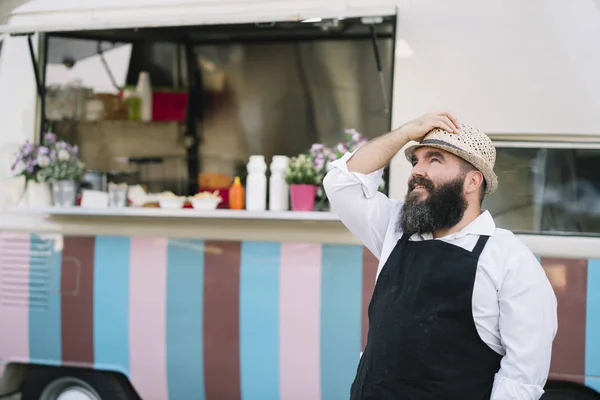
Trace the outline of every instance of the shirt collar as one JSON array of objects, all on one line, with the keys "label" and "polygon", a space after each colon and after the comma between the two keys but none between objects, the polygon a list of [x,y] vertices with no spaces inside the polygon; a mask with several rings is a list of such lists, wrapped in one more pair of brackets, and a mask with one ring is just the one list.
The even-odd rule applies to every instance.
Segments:
[{"label": "shirt collar", "polygon": [[[451,240],[459,239],[467,235],[488,236],[492,236],[496,227],[495,223],[489,211],[483,210],[481,214],[474,220],[460,231],[451,234],[438,239]],[[425,234],[416,234],[411,237],[411,240],[429,240],[433,239],[433,236],[430,232]]]}]

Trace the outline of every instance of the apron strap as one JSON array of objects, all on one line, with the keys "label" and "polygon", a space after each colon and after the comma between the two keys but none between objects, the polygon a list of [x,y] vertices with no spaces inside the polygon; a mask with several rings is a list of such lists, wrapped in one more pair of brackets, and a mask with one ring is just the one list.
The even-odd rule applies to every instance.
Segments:
[{"label": "apron strap", "polygon": [[481,254],[490,236],[480,236],[472,252],[475,256],[479,257]]},{"label": "apron strap", "polygon": [[400,239],[400,242],[407,242],[410,237],[410,236],[405,233],[403,233]]}]

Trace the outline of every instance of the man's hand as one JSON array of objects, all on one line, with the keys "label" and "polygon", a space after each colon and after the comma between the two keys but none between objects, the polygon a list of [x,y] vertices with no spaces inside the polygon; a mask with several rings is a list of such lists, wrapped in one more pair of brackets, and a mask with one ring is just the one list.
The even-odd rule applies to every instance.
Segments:
[{"label": "man's hand", "polygon": [[442,112],[438,113],[429,113],[408,122],[395,130],[370,141],[359,149],[347,163],[348,171],[369,174],[377,170],[382,168],[389,163],[392,157],[405,145],[412,140],[417,141],[421,141],[425,135],[435,128],[440,128],[451,133],[459,133],[460,124],[456,118],[448,112]]},{"label": "man's hand", "polygon": [[406,123],[396,130],[397,132],[405,136],[408,141],[421,141],[425,135],[435,128],[439,128],[451,133],[460,133],[460,125],[457,119],[450,112],[439,112],[437,113],[429,113],[412,120]]}]

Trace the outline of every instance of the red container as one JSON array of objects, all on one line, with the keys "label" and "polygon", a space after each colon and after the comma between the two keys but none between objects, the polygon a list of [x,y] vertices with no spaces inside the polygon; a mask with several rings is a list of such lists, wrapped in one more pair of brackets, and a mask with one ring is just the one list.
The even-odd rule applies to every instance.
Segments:
[{"label": "red container", "polygon": [[185,121],[188,101],[188,92],[163,91],[153,91],[153,121]]},{"label": "red container", "polygon": [[[153,113],[152,117],[153,121],[177,121],[181,122],[185,120],[187,109],[188,97],[188,92],[182,91],[162,91],[156,88],[153,92]],[[123,97],[123,90],[119,90],[119,96]],[[129,87],[130,90],[135,90],[135,87]]]}]

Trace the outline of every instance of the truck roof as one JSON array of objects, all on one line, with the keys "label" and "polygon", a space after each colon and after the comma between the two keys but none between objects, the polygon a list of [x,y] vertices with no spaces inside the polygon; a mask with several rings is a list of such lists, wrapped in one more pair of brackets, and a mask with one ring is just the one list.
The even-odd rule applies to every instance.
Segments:
[{"label": "truck roof", "polygon": [[326,1],[318,0],[140,0],[85,0],[33,0],[14,9],[11,13],[7,24],[0,27],[0,33],[23,33],[151,27],[250,23],[282,21],[299,21],[310,18],[333,18],[393,15],[404,0],[378,0],[376,7],[365,1],[331,0]]}]

